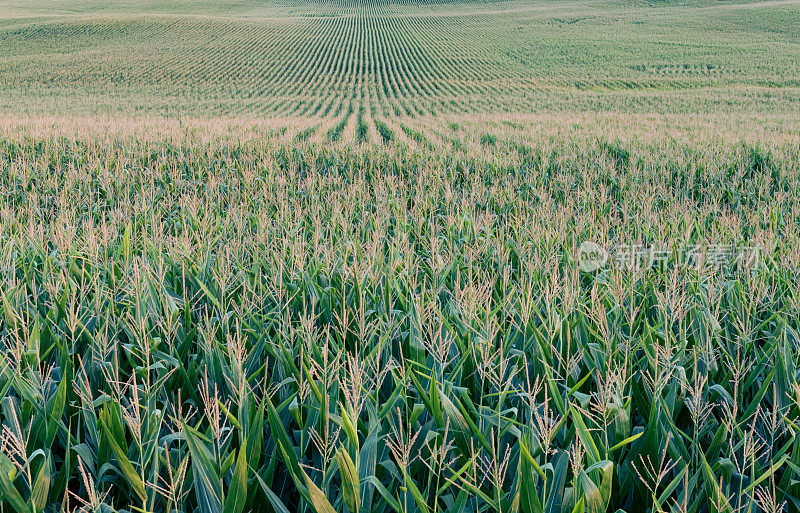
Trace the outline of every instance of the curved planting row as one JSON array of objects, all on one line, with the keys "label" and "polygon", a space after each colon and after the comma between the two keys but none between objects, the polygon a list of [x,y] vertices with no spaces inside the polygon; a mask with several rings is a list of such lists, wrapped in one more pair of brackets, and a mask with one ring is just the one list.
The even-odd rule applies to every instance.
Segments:
[{"label": "curved planting row", "polygon": [[511,80],[519,77],[512,67],[480,45],[473,29],[482,23],[480,15],[461,15],[453,8],[426,4],[373,1],[302,4],[307,16],[279,18],[162,15],[144,16],[104,16],[102,20],[86,15],[31,24],[22,28],[0,31],[0,42],[18,55],[13,68],[0,68],[0,83],[62,87],[80,86],[140,90],[144,92],[164,91],[170,96],[240,104],[244,108],[277,114],[327,116],[340,114],[342,103],[367,101],[367,107],[387,116],[469,111],[475,104],[492,105],[492,96],[508,94],[496,85],[498,80]]}]

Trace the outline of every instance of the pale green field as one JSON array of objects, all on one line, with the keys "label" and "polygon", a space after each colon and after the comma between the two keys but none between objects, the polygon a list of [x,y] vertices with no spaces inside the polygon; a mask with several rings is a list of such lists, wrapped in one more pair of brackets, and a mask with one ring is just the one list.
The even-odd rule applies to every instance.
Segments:
[{"label": "pale green field", "polygon": [[371,125],[373,119],[446,114],[561,111],[782,113],[800,103],[800,5],[795,0],[749,3],[726,1],[674,2],[383,2],[184,1],[180,2],[44,2],[3,1],[0,10],[0,110],[17,114],[99,114],[206,116],[252,115],[263,116],[341,117],[361,111]]}]

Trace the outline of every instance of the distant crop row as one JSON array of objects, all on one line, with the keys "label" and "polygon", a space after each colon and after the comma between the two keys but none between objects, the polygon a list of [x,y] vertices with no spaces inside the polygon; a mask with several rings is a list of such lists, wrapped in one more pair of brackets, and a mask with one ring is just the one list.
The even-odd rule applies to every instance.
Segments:
[{"label": "distant crop row", "polygon": [[[457,110],[465,97],[489,98],[505,93],[491,82],[499,77],[514,78],[513,71],[486,57],[486,52],[463,32],[469,19],[400,15],[383,2],[354,2],[333,15],[290,19],[238,20],[165,17],[155,21],[132,18],[49,22],[0,33],[2,44],[31,59],[12,74],[0,75],[0,79],[12,79],[16,84],[89,85],[96,87],[173,87],[177,93],[182,85],[214,95],[263,99],[263,108],[276,113],[322,115],[339,114],[342,105],[357,97],[366,96],[372,105],[391,115],[427,113],[432,103],[448,110]],[[42,52],[52,52],[61,65],[43,67],[36,62]],[[96,52],[92,49],[119,44],[126,45],[130,54]]]},{"label": "distant crop row", "polygon": [[[108,3],[103,13],[48,11],[47,0],[36,9],[20,8],[20,18],[0,21],[0,101],[0,106],[25,103],[28,110],[151,111],[222,115],[245,113],[262,115],[340,117],[352,103],[383,119],[447,113],[540,111],[545,109],[708,110],[758,104],[786,111],[800,75],[795,56],[800,48],[800,21],[780,5],[758,4],[749,8],[733,4],[705,6],[662,3],[622,7],[559,3],[543,5],[527,2],[397,2],[393,0],[238,4],[209,14],[200,0],[184,13],[155,4],[128,14],[123,6]],[[653,32],[664,36],[654,41]]]}]

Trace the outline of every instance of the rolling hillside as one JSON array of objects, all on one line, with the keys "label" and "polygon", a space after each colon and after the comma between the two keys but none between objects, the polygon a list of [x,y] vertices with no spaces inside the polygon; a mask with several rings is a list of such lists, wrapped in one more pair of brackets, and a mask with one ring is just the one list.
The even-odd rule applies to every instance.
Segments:
[{"label": "rolling hillside", "polygon": [[176,5],[163,2],[89,2],[76,7],[65,2],[3,3],[0,12],[0,85],[2,110],[36,113],[98,113],[334,117],[362,114],[373,119],[482,112],[525,112],[541,110],[712,111],[731,105],[754,104],[756,110],[782,110],[799,98],[800,10],[794,1],[745,4],[712,1],[688,5],[671,2],[626,3],[574,2],[391,2],[377,0],[324,2],[186,2]]}]

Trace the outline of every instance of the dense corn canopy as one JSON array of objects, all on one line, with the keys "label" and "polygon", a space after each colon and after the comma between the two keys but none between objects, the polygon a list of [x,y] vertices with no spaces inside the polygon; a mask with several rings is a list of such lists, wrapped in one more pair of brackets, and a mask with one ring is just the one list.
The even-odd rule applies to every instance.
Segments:
[{"label": "dense corn canopy", "polygon": [[[303,129],[135,126],[127,133],[41,127],[8,129],[0,139],[2,314],[0,495],[4,511],[27,512],[81,507],[94,511],[466,511],[776,511],[800,506],[800,444],[795,437],[800,409],[798,139],[778,128],[751,144],[715,131],[662,131],[660,136],[606,139],[577,119],[440,122],[433,138],[428,124],[405,125],[422,140],[362,147],[304,142]],[[609,249],[634,243],[670,249],[665,262],[635,270],[611,265],[586,273],[579,270],[577,250],[588,239]],[[762,248],[757,266],[682,265],[681,250],[719,244]]]}]

